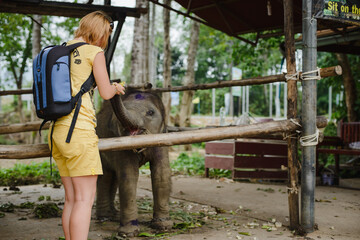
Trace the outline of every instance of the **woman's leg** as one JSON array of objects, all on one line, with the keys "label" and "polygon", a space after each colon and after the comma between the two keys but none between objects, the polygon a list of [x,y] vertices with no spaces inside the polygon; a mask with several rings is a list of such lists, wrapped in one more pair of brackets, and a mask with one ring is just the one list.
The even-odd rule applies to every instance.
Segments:
[{"label": "woman's leg", "polygon": [[70,217],[74,204],[75,197],[74,192],[74,190],[72,182],[71,177],[61,177],[63,185],[64,185],[65,193],[65,202],[63,211],[62,216],[62,226],[65,236],[65,240],[70,240],[70,231],[69,227],[70,221]]},{"label": "woman's leg", "polygon": [[91,217],[91,212],[95,197],[96,189],[97,175],[90,176],[72,177],[72,182],[74,189],[74,194],[75,198],[74,205],[71,212],[70,221],[70,233],[71,239],[78,240],[87,240],[90,225]]}]

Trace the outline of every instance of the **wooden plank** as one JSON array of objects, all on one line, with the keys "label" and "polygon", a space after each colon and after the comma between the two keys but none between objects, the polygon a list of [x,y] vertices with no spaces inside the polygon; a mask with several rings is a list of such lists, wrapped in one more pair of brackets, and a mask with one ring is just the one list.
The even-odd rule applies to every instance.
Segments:
[{"label": "wooden plank", "polygon": [[266,155],[270,155],[287,156],[287,146],[285,143],[283,144],[266,143],[258,142],[244,142],[236,141],[235,144],[235,151],[236,155],[241,154],[247,154]]},{"label": "wooden plank", "polygon": [[246,179],[250,178],[261,179],[287,179],[288,177],[287,171],[263,171],[259,170],[255,171],[241,171],[234,169],[233,172],[233,178],[236,179],[242,179],[246,178]]},{"label": "wooden plank", "polygon": [[316,150],[320,153],[336,154],[349,155],[360,155],[360,150],[352,149],[329,149],[319,148]]},{"label": "wooden plank", "polygon": [[38,1],[34,2],[22,0],[0,0],[0,12],[27,14],[47,15],[52,16],[62,16],[67,17],[80,18],[91,12],[98,10],[101,10],[105,12],[113,18],[113,20],[117,20],[118,16],[123,15],[131,17],[140,17],[141,13],[146,13],[148,9],[142,8],[134,8],[122,7],[110,6],[87,4],[83,4],[63,2],[49,1]]},{"label": "wooden plank", "polygon": [[360,122],[344,122],[346,123],[341,123],[340,131],[340,135],[343,142],[347,144],[353,142],[355,142],[360,141]]},{"label": "wooden plank", "polygon": [[224,157],[210,156],[205,156],[205,168],[224,169],[229,170],[233,170],[234,163],[234,159],[229,157],[228,158]]},{"label": "wooden plank", "polygon": [[273,168],[281,169],[281,165],[286,166],[288,165],[286,157],[264,157],[244,156],[235,156],[234,165],[235,168]]},{"label": "wooden plank", "polygon": [[322,142],[319,142],[318,147],[323,146],[343,146],[343,143],[340,137],[334,136],[325,136]]},{"label": "wooden plank", "polygon": [[234,151],[234,142],[223,142],[217,141],[215,142],[207,142],[205,146],[205,153],[207,154],[211,154],[228,155],[233,155]]}]

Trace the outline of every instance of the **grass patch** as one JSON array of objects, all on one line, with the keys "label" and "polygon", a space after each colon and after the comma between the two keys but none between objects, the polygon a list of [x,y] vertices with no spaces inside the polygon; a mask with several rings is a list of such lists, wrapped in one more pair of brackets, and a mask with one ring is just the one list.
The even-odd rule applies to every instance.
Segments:
[{"label": "grass patch", "polygon": [[[184,152],[182,152],[175,161],[171,162],[171,167],[174,172],[178,174],[190,175],[191,176],[198,175],[202,175],[202,177],[205,173],[205,160],[203,155],[197,152],[195,152],[190,155]],[[222,177],[231,178],[231,171],[229,170],[217,169],[209,169],[209,177],[220,178]]]},{"label": "grass patch", "polygon": [[15,164],[13,168],[0,169],[0,186],[15,186],[36,184],[45,183],[59,184],[61,181],[59,173],[57,168],[55,164],[52,164],[52,176],[50,173],[50,163],[47,161],[41,163],[23,164]]}]

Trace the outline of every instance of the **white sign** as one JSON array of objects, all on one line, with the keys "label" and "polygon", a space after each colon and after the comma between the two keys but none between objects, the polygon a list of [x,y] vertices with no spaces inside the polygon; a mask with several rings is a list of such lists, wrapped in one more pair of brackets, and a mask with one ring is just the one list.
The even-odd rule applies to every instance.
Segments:
[{"label": "white sign", "polygon": [[179,105],[179,92],[171,92],[171,106],[175,106]]}]

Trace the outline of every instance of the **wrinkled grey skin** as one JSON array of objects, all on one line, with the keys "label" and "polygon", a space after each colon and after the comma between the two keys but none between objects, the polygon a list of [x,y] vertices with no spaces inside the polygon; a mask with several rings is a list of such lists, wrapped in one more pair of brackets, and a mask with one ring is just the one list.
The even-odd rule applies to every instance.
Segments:
[{"label": "wrinkled grey skin", "polygon": [[[98,178],[97,187],[96,212],[97,218],[102,219],[106,218],[120,221],[119,234],[125,234],[128,236],[135,236],[139,231],[136,198],[136,192],[139,173],[139,167],[148,162],[150,163],[151,177],[154,203],[152,227],[164,230],[172,227],[172,223],[169,217],[169,199],[171,187],[171,170],[169,164],[168,151],[168,147],[155,147],[146,149],[139,154],[131,150],[101,152],[102,165],[104,174]],[[98,124],[97,131],[99,138],[106,138],[130,135],[158,133],[166,132],[166,127],[164,123],[164,108],[161,99],[154,94],[138,92],[134,92],[126,95],[121,98],[104,101],[103,105],[97,117]],[[115,210],[114,201],[117,189],[119,190],[120,206],[120,212]]]}]

